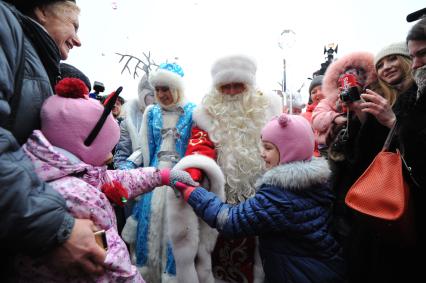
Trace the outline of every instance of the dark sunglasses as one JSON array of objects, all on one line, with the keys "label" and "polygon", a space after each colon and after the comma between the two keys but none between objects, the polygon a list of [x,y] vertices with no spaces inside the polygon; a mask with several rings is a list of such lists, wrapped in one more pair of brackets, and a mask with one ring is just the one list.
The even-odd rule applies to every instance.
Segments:
[{"label": "dark sunglasses", "polygon": [[158,92],[165,92],[169,91],[169,87],[165,86],[161,86],[159,87],[155,87],[155,91]]},{"label": "dark sunglasses", "polygon": [[99,133],[103,126],[108,116],[111,112],[117,100],[119,95],[122,91],[123,87],[120,86],[104,103],[104,110],[101,116],[95,126],[90,133],[84,142],[85,146],[90,146],[93,142],[96,137]]}]

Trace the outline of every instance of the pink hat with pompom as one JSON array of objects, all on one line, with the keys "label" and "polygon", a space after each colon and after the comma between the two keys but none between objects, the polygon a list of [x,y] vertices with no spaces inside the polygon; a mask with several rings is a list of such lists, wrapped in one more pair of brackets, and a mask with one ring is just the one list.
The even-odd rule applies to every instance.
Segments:
[{"label": "pink hat with pompom", "polygon": [[67,78],[60,81],[55,88],[56,95],[49,97],[44,103],[41,110],[41,130],[52,145],[59,147],[68,151],[75,155],[84,162],[91,165],[98,166],[104,165],[109,153],[110,153],[119,140],[120,131],[117,123],[111,114],[108,115],[101,129],[91,144],[85,146],[85,142],[104,112],[104,107],[96,100],[88,97],[88,89],[81,80],[73,78]]},{"label": "pink hat with pompom", "polygon": [[314,134],[310,124],[304,117],[296,115],[291,115],[283,113],[279,116],[274,118],[266,124],[261,133],[262,141],[272,142],[278,148],[280,155],[280,164],[288,163],[298,161],[310,160],[312,158],[314,150]]}]

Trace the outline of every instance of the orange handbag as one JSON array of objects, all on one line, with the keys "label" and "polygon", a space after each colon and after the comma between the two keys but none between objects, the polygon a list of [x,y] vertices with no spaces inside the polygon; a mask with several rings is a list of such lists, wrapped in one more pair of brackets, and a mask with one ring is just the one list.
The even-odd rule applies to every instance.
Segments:
[{"label": "orange handbag", "polygon": [[370,165],[365,171],[351,187],[347,193],[345,199],[345,203],[351,208],[366,215],[375,217],[380,219],[394,221],[400,219],[408,209],[409,189],[403,177],[403,170],[402,157],[399,151],[393,152],[388,151],[389,145],[395,132],[395,125],[391,130],[386,140],[384,147],[377,155]]}]

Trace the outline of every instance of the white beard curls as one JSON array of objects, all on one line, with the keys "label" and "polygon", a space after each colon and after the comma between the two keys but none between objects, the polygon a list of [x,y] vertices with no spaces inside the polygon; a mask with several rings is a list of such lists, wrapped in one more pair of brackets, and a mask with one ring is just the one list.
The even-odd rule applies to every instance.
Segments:
[{"label": "white beard curls", "polygon": [[212,119],[212,126],[209,135],[217,150],[217,162],[224,174],[226,179],[225,193],[227,202],[232,204],[244,201],[255,194],[255,181],[264,173],[264,162],[260,156],[261,150],[261,141],[260,136],[261,130],[266,122],[266,110],[269,105],[269,101],[264,95],[257,93],[254,88],[248,88],[245,92],[233,96],[222,94],[215,90],[205,96],[202,103],[203,107]]}]

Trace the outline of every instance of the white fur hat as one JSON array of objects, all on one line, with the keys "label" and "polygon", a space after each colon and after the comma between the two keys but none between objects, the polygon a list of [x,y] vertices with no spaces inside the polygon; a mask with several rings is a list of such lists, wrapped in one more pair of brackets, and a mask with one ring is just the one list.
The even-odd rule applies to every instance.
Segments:
[{"label": "white fur hat", "polygon": [[183,70],[178,64],[174,63],[165,63],[161,64],[157,70],[150,74],[149,81],[151,85],[155,88],[157,86],[167,86],[171,88],[179,90],[181,92],[183,92],[184,86],[182,77],[184,76]]},{"label": "white fur hat", "polygon": [[251,86],[255,86],[255,78],[257,67],[255,62],[250,58],[246,56],[242,55],[232,55],[217,60],[213,65],[211,71],[214,86],[218,87],[225,84],[236,82],[243,83]]}]

